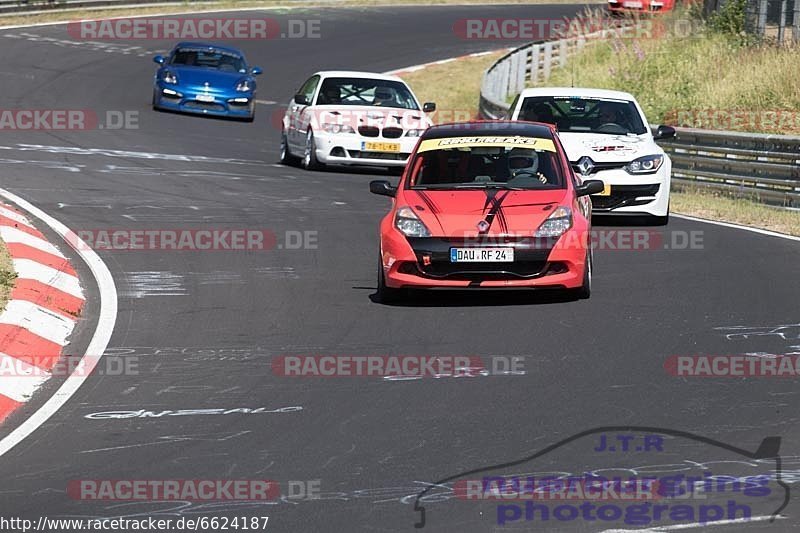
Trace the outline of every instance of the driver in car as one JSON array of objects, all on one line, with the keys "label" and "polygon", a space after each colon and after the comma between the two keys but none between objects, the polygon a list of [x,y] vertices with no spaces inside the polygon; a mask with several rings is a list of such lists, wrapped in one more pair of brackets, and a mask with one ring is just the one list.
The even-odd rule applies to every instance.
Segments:
[{"label": "driver in car", "polygon": [[523,186],[525,181],[535,180],[545,185],[548,181],[546,176],[538,171],[539,165],[539,157],[535,150],[526,148],[513,148],[508,155],[508,168],[510,177],[508,181],[509,185],[513,180],[515,185]]}]

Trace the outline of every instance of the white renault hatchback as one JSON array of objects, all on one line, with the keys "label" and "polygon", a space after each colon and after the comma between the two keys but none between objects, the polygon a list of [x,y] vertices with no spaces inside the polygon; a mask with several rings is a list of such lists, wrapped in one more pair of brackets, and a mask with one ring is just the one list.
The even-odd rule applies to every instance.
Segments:
[{"label": "white renault hatchback", "polygon": [[662,226],[668,222],[671,175],[671,159],[654,141],[675,136],[675,128],[660,125],[654,135],[641,108],[632,95],[624,92],[596,89],[539,87],[524,90],[515,100],[509,112],[510,119],[550,123],[557,125],[558,133],[575,173],[585,179],[600,179],[606,184],[602,192],[592,196],[593,214],[648,215],[652,223]]},{"label": "white renault hatchback", "polygon": [[318,169],[327,164],[403,167],[421,135],[432,123],[426,114],[435,110],[435,103],[426,103],[422,106],[406,83],[399,77],[366,72],[340,71],[323,71],[313,75],[301,86],[291,101],[283,118],[280,157],[282,162],[288,163],[298,158],[305,169]]}]

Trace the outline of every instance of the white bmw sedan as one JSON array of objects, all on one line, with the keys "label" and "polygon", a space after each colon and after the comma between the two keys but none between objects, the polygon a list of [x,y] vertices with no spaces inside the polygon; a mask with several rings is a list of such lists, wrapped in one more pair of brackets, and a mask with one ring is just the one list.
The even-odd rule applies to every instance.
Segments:
[{"label": "white bmw sedan", "polygon": [[594,214],[645,215],[657,226],[668,223],[671,176],[671,161],[667,154],[655,143],[655,139],[674,137],[674,128],[660,125],[654,135],[640,106],[632,95],[624,92],[596,89],[539,87],[524,90],[516,99],[509,110],[511,119],[550,123],[557,125],[558,133],[575,173],[585,179],[600,179],[606,184],[603,191],[591,197]]},{"label": "white bmw sedan", "polygon": [[421,135],[432,123],[426,114],[435,110],[435,103],[425,103],[422,107],[406,83],[398,77],[374,73],[346,71],[323,71],[313,75],[300,87],[290,103],[283,118],[280,157],[285,164],[299,159],[305,169],[318,169],[327,164],[403,167]]}]

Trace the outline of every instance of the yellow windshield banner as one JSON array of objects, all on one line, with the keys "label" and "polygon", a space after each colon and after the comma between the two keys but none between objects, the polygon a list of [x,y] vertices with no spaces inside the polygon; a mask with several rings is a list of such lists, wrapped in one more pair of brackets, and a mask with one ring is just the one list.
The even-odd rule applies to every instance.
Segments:
[{"label": "yellow windshield banner", "polygon": [[476,136],[472,137],[458,137],[423,140],[419,147],[418,152],[424,152],[433,150],[455,148],[490,147],[497,147],[514,148],[516,147],[555,152],[556,150],[552,139],[516,136]]}]

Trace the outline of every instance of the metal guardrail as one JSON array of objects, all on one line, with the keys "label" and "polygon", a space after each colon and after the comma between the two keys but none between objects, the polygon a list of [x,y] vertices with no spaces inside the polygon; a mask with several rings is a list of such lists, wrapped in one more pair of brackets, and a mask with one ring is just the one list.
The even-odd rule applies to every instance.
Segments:
[{"label": "metal guardrail", "polygon": [[[800,137],[682,128],[678,128],[675,139],[659,141],[659,145],[669,154],[672,161],[672,180],[677,185],[691,185],[725,191],[736,195],[750,197],[764,203],[800,207]],[[572,38],[555,41],[530,43],[509,52],[492,65],[484,74],[479,99],[479,117],[489,119],[505,118],[510,108],[508,100],[526,87],[547,80],[552,69],[566,64],[566,59],[585,44],[581,39]]]}]

